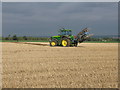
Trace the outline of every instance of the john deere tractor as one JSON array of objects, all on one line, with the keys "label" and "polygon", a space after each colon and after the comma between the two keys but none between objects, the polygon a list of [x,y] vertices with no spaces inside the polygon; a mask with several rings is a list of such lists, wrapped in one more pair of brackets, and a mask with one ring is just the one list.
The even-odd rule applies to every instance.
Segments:
[{"label": "john deere tractor", "polygon": [[54,36],[50,37],[49,43],[50,41],[50,46],[64,46],[62,47],[76,46],[77,48],[78,43],[82,43],[84,41],[91,36],[88,34],[88,29],[86,28],[84,29],[75,36],[72,35],[72,30],[68,29],[65,29],[63,28],[59,30],[59,34],[56,36]]}]

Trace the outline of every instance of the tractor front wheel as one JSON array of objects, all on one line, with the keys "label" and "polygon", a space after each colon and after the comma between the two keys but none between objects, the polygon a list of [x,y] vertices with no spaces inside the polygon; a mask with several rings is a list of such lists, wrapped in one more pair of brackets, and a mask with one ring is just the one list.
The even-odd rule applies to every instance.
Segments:
[{"label": "tractor front wheel", "polygon": [[63,38],[61,41],[61,45],[64,47],[69,47],[70,45],[70,40],[66,38]]},{"label": "tractor front wheel", "polygon": [[55,40],[51,40],[50,42],[50,46],[55,47],[53,46],[57,46],[57,41]]}]

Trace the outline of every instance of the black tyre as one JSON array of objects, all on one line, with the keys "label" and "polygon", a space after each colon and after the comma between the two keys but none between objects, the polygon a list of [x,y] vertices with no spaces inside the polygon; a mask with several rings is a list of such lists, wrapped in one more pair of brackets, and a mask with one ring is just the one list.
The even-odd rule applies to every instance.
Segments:
[{"label": "black tyre", "polygon": [[64,47],[69,47],[70,45],[70,39],[64,38],[61,40],[61,45]]},{"label": "black tyre", "polygon": [[78,42],[77,41],[74,45],[76,48],[78,46]]},{"label": "black tyre", "polygon": [[54,47],[55,46],[59,45],[58,44],[56,40],[51,40],[50,42],[50,46]]}]

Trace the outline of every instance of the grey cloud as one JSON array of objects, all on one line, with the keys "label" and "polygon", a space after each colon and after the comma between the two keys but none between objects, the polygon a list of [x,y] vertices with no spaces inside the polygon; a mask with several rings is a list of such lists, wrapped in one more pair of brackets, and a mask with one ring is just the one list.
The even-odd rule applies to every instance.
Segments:
[{"label": "grey cloud", "polygon": [[0,36],[2,36],[2,3],[0,1]]},{"label": "grey cloud", "polygon": [[118,2],[120,0],[56,0],[58,1],[54,0],[3,0],[3,2]]},{"label": "grey cloud", "polygon": [[[16,33],[22,35],[53,35],[54,33],[57,34],[57,29],[59,29],[58,25],[60,26],[64,26],[64,27],[76,30],[75,33],[79,32],[79,30],[87,26],[92,28],[93,29],[93,33],[98,34],[117,34],[117,3],[62,3],[64,2],[58,3],[54,2],[54,3],[49,2],[51,3],[46,2],[48,3],[3,3],[3,35],[6,35],[10,33]],[[115,31],[112,30],[114,29]]]}]

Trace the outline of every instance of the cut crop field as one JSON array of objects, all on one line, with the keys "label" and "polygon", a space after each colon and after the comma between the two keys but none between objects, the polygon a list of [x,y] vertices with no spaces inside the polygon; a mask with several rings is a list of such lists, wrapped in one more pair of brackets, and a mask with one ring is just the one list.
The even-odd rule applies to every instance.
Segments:
[{"label": "cut crop field", "polygon": [[5,88],[117,88],[118,86],[118,43],[84,43],[78,45],[80,46],[76,47],[51,47],[47,44],[49,43],[35,42],[23,43],[19,43],[1,42],[2,44],[2,72],[2,87]]}]

